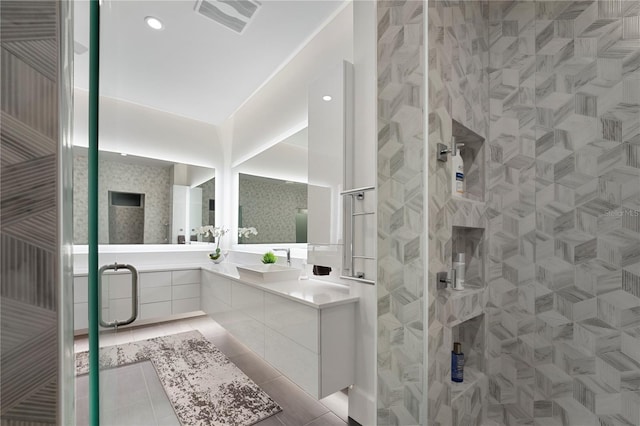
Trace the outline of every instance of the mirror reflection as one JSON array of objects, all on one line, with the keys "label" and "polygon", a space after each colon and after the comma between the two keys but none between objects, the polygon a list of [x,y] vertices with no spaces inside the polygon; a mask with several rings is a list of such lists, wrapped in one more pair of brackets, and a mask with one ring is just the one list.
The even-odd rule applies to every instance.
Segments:
[{"label": "mirror reflection", "polygon": [[[101,151],[99,160],[98,217],[98,244],[173,244],[199,240],[193,229],[203,225],[214,225],[215,205],[215,188],[214,169],[154,159]],[[74,147],[74,244],[88,244],[88,191],[87,169],[88,165],[87,150],[81,147]]]},{"label": "mirror reflection", "polygon": [[250,238],[240,237],[238,242],[242,244],[249,243],[253,244],[268,243],[307,243],[307,185],[308,184],[239,173],[239,204],[238,221],[239,227],[255,227],[259,233]]}]

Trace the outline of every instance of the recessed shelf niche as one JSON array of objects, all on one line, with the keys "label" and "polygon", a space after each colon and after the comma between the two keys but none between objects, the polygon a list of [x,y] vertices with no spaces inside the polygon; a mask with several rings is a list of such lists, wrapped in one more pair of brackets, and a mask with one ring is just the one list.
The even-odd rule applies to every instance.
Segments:
[{"label": "recessed shelf niche", "polygon": [[450,384],[453,424],[482,424],[482,420],[486,417],[486,407],[483,403],[486,399],[488,387],[488,382],[484,373],[485,369],[484,347],[485,327],[485,318],[484,313],[452,327],[452,342],[460,342],[465,356],[464,379],[463,383],[456,383],[449,380]]},{"label": "recessed shelf niche", "polygon": [[452,250],[451,254],[453,260],[457,253],[465,253],[465,289],[476,289],[484,287],[484,247],[483,243],[484,239],[484,229],[472,227],[452,226]]},{"label": "recessed shelf niche", "polygon": [[[485,153],[485,139],[476,133],[455,120],[452,120],[452,135],[458,144],[463,142],[464,146],[457,155],[461,155],[464,163],[465,187],[465,191],[463,195],[456,195],[456,198],[460,198],[475,201],[484,202],[485,198],[485,169],[484,165]],[[451,162],[449,158],[448,163],[451,168]]]}]

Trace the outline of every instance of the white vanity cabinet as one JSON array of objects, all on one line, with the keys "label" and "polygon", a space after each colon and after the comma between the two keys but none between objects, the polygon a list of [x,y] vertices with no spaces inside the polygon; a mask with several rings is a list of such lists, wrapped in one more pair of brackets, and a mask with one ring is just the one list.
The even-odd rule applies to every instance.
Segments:
[{"label": "white vanity cabinet", "polygon": [[200,269],[195,269],[146,272],[139,272],[139,319],[144,320],[167,317],[171,315],[186,313],[200,310]]},{"label": "white vanity cabinet", "polygon": [[233,335],[315,398],[322,398],[352,384],[355,359],[355,302],[311,306],[307,303],[277,294],[266,286],[241,282],[203,269],[202,276],[202,310],[223,326]]},{"label": "white vanity cabinet", "polygon": [[[200,310],[200,283],[201,277],[200,268],[195,269],[182,269],[155,271],[139,271],[138,292],[138,317],[136,321],[149,321],[166,319],[172,315],[187,313]],[[105,273],[102,280],[102,308],[103,318],[108,321],[128,318],[131,314],[131,278],[129,273],[114,272],[116,273]],[[88,279],[87,274],[74,276],[74,330],[82,330],[88,328]]]}]

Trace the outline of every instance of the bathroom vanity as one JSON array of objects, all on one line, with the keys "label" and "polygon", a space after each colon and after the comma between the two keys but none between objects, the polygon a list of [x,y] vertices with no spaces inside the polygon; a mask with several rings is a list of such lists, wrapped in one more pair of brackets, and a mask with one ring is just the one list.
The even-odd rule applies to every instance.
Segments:
[{"label": "bathroom vanity", "polygon": [[[220,264],[184,261],[179,263],[169,262],[159,266],[163,253],[154,253],[155,263],[132,254],[127,255],[138,269],[138,318],[131,326],[153,323],[206,313],[219,323],[235,337],[315,398],[322,398],[354,383],[356,305],[359,297],[350,296],[348,287],[317,280],[293,280],[262,282],[239,276],[236,264],[224,262]],[[104,274],[102,281],[102,317],[107,321],[130,317],[132,300],[130,272],[125,270]],[[74,285],[75,334],[85,334],[87,327],[87,270],[76,269]]]},{"label": "bathroom vanity", "polygon": [[354,383],[355,345],[355,309],[358,298],[350,295],[344,286],[311,280],[297,280],[263,283],[240,279],[233,264],[221,264],[202,269],[202,309],[237,338],[315,398],[322,398]]}]

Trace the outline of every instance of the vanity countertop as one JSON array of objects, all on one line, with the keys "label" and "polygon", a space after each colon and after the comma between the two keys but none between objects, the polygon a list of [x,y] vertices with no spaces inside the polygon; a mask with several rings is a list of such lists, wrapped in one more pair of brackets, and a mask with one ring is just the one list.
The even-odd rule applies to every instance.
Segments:
[{"label": "vanity countertop", "polygon": [[[183,270],[200,269],[265,291],[280,296],[299,302],[317,309],[321,309],[348,303],[356,303],[360,298],[349,294],[349,287],[341,284],[336,284],[314,279],[281,281],[264,283],[239,278],[236,264],[225,262],[219,264],[209,263],[148,265],[137,267],[138,272],[157,272]],[[74,276],[81,276],[89,274],[86,269],[75,269]]]},{"label": "vanity countertop", "polygon": [[305,280],[299,280],[279,281],[266,283],[254,282],[247,279],[240,279],[236,265],[232,263],[222,263],[218,264],[212,263],[201,268],[205,271],[211,272],[270,293],[303,303],[317,309],[321,309],[344,304],[357,302],[359,298],[349,294],[349,287],[341,284],[335,284],[324,281],[311,279]]}]

